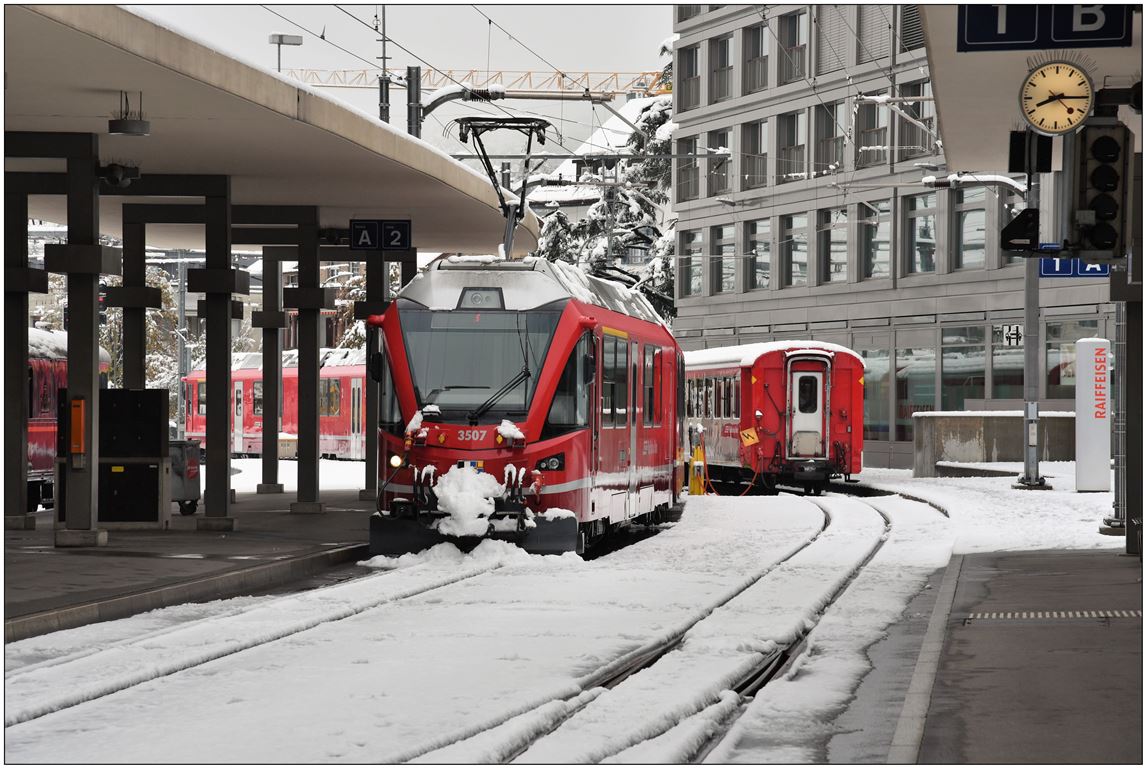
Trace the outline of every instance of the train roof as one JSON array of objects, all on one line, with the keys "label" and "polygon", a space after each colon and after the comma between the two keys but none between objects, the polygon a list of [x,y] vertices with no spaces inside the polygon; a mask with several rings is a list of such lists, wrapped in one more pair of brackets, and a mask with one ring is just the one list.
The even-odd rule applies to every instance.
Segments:
[{"label": "train roof", "polygon": [[[364,366],[366,361],[365,348],[320,348],[319,353],[319,368],[328,368],[344,366]],[[244,353],[232,353],[232,371],[245,370],[262,370],[262,352],[246,352]],[[282,368],[297,368],[299,353],[297,349],[282,351]],[[205,368],[198,368],[188,373],[205,374]]]},{"label": "train roof", "polygon": [[[34,327],[28,327],[28,355],[30,359],[50,359],[67,360],[67,333],[63,331],[47,330]],[[99,362],[110,364],[110,354],[101,346],[99,350]]]},{"label": "train roof", "polygon": [[575,265],[532,257],[510,261],[492,256],[449,256],[437,260],[404,287],[399,296],[419,303],[433,310],[452,310],[458,307],[463,288],[481,287],[500,288],[506,310],[525,310],[540,307],[558,300],[569,298],[650,322],[665,325],[663,320],[644,295],[617,282],[588,274]]},{"label": "train roof", "polygon": [[701,369],[737,366],[742,367],[749,366],[762,356],[770,353],[782,351],[787,352],[809,350],[818,350],[831,352],[835,354],[849,354],[864,364],[863,358],[852,349],[834,343],[810,340],[782,340],[690,351],[683,352],[686,368]]}]

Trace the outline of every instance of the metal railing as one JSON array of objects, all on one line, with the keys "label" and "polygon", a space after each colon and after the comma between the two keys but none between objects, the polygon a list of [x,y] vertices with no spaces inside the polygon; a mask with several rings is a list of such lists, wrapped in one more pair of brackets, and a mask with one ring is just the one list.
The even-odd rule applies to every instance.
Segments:
[{"label": "metal railing", "polygon": [[843,164],[843,153],[844,141],[843,137],[836,136],[822,139],[817,144],[816,171],[819,175],[830,171],[829,167],[834,165],[836,170],[840,169]]},{"label": "metal railing", "polygon": [[745,63],[745,93],[751,93],[766,88],[768,84],[767,79],[767,70],[768,56],[747,59]]},{"label": "metal railing", "polygon": [[863,147],[887,147],[887,127],[879,127],[860,131],[856,151],[856,168],[862,168],[887,163],[887,153],[885,149],[873,150],[864,150]]},{"label": "metal railing", "polygon": [[784,85],[804,78],[807,70],[806,63],[806,45],[801,45],[783,48],[781,54],[779,64],[779,84]]},{"label": "metal railing", "polygon": [[682,78],[679,84],[679,95],[678,106],[681,111],[698,107],[700,102],[700,76]]},{"label": "metal railing", "polygon": [[916,118],[930,130],[925,130],[919,126],[901,119],[900,126],[900,135],[897,143],[899,148],[898,159],[902,161],[911,158],[934,154],[934,139],[933,135],[935,121],[933,117]]},{"label": "metal railing", "polygon": [[767,185],[767,174],[768,170],[767,155],[749,154],[744,155],[742,164],[744,180],[743,188],[748,189]]},{"label": "metal railing", "polygon": [[709,94],[710,102],[714,102],[729,98],[732,94],[732,66],[715,68],[710,74],[710,92]]},{"label": "metal railing", "polygon": [[777,176],[776,184],[805,179],[806,177],[805,145],[797,145],[796,146],[782,147],[778,151],[776,172]]},{"label": "metal railing", "polygon": [[730,164],[727,158],[715,160],[709,160],[710,165],[708,176],[708,191],[709,195],[718,194],[730,191]]}]

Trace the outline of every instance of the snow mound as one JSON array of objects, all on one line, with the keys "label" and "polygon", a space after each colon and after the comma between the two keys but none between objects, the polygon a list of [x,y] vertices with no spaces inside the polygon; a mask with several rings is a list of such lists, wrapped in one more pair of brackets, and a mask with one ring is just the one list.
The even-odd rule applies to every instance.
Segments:
[{"label": "snow mound", "polygon": [[391,556],[379,555],[364,561],[360,561],[358,565],[377,569],[392,570],[402,569],[420,565],[439,566],[454,566],[462,564],[466,559],[466,554],[462,552],[453,544],[444,542],[417,553],[408,553],[397,557]]},{"label": "snow mound", "polygon": [[488,517],[494,510],[494,498],[503,495],[505,488],[490,474],[478,471],[473,466],[453,466],[445,475],[441,475],[435,487],[439,509],[449,515],[438,523],[438,531],[446,535],[465,536],[482,536],[488,531]]},{"label": "snow mound", "polygon": [[[454,569],[459,567],[517,565],[536,564],[543,556],[549,561],[566,558],[551,556],[531,555],[524,550],[509,542],[485,538],[470,552],[463,552],[454,543],[444,542],[417,553],[408,553],[397,557],[381,555],[356,563],[361,566],[383,570],[397,570],[420,566],[425,566],[432,569]],[[579,563],[580,558],[574,555]]]},{"label": "snow mound", "polygon": [[516,439],[521,440],[525,439],[524,432],[515,424],[507,419],[503,419],[497,429],[498,434],[506,440],[512,440]]}]

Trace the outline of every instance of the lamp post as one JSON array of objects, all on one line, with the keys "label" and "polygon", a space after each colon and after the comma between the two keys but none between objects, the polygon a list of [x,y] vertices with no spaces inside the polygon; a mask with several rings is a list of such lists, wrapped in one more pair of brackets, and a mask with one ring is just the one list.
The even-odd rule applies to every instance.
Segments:
[{"label": "lamp post", "polygon": [[296,46],[300,46],[304,43],[301,35],[293,35],[278,33],[272,33],[269,37],[269,43],[277,46],[277,71],[281,73],[281,48],[283,45]]}]

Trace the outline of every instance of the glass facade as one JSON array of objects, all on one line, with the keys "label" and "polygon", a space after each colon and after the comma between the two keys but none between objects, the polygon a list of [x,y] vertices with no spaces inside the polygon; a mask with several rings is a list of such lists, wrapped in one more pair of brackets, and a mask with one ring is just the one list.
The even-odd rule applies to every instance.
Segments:
[{"label": "glass facade", "polygon": [[937,242],[936,241],[936,194],[931,193],[906,197],[907,205],[907,228],[906,246],[907,258],[906,267],[908,273],[926,273],[935,271]]},{"label": "glass facade", "polygon": [[1076,375],[1076,362],[1075,343],[1078,339],[1097,336],[1099,321],[1095,320],[1070,320],[1046,323],[1046,399],[1073,399],[1075,395]]},{"label": "glass facade", "polygon": [[847,209],[843,207],[818,211],[817,237],[820,261],[820,283],[847,282],[848,259],[847,236],[848,230]]},{"label": "glass facade", "polygon": [[694,230],[681,232],[681,253],[679,274],[680,292],[681,297],[700,295],[703,289],[702,280],[702,268],[704,253],[704,239],[702,230]]},{"label": "glass facade", "polygon": [[735,231],[732,225],[712,227],[712,257],[713,272],[712,277],[713,293],[722,292],[731,292],[735,290]]},{"label": "glass facade", "polygon": [[991,397],[998,399],[1021,399],[1025,396],[1023,390],[1024,372],[1024,339],[1021,324],[992,325],[992,374]]},{"label": "glass facade", "polygon": [[935,352],[933,348],[919,347],[901,347],[896,350],[896,402],[895,439],[899,441],[913,441],[913,413],[931,411],[935,409]]},{"label": "glass facade", "polygon": [[763,219],[758,221],[748,222],[746,226],[745,240],[747,249],[746,267],[747,285],[747,290],[765,289],[770,287],[771,249],[771,234],[770,219]]},{"label": "glass facade", "polygon": [[985,267],[986,215],[985,207],[987,194],[985,187],[975,187],[957,191],[955,196],[956,210],[956,218],[954,232],[955,241],[953,251],[955,269],[980,268]]},{"label": "glass facade", "polygon": [[984,399],[986,392],[986,361],[985,330],[983,326],[944,327],[941,332],[942,347],[941,374],[942,389],[941,410],[964,410],[966,399]]},{"label": "glass facade", "polygon": [[779,244],[785,287],[807,285],[808,255],[807,230],[807,216],[802,215],[781,216],[781,239]]},{"label": "glass facade", "polygon": [[864,384],[864,439],[887,441],[890,429],[889,416],[889,385],[890,355],[888,349],[866,349],[858,351],[865,361]]},{"label": "glass facade", "polygon": [[887,278],[891,273],[891,256],[890,245],[892,221],[890,199],[859,203],[860,239],[860,249],[863,262],[863,276],[868,279]]}]

